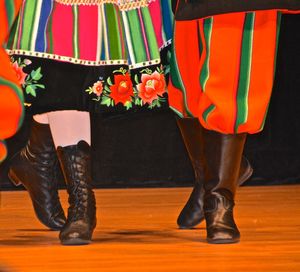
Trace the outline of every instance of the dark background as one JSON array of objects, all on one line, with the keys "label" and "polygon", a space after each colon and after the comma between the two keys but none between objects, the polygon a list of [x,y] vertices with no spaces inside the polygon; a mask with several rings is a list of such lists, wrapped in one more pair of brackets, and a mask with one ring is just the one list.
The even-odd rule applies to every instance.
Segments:
[{"label": "dark background", "polygon": [[[92,138],[94,149],[93,173],[95,186],[104,188],[109,187],[125,187],[188,186],[193,183],[193,172],[176,123],[174,114],[168,110],[162,110],[135,114],[127,114],[120,117],[104,119],[96,115],[92,116]],[[258,134],[249,136],[245,148],[245,154],[254,168],[254,173],[251,179],[245,185],[267,185],[300,183],[300,92],[300,15],[283,15],[277,63],[276,78],[273,93],[264,131]],[[9,166],[9,158],[23,146],[26,142],[28,131],[29,119],[28,117],[18,134],[8,141],[9,153],[8,159],[0,166],[1,189],[14,189],[7,177],[7,170]]]}]

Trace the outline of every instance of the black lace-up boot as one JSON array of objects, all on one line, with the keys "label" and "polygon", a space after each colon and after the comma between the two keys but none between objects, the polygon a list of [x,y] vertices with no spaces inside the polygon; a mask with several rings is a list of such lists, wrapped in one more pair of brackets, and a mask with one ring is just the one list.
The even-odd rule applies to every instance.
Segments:
[{"label": "black lace-up boot", "polygon": [[[194,228],[204,220],[203,203],[204,192],[203,187],[203,182],[204,178],[203,175],[204,171],[203,167],[202,148],[203,143],[202,136],[202,128],[197,118],[181,118],[176,120],[179,128],[191,161],[194,170],[195,176],[195,182],[194,187],[188,200],[178,217],[177,222],[178,226],[183,229]],[[241,167],[240,168],[238,182],[239,185],[243,184],[252,174],[253,170],[248,160],[244,157],[242,157]],[[210,142],[209,139],[206,139],[206,149],[210,149],[208,148],[214,149],[214,141],[215,135],[212,134],[206,138],[212,137]]]},{"label": "black lace-up boot", "polygon": [[59,176],[61,172],[50,130],[49,125],[45,124],[40,124],[33,120],[29,139],[27,145],[18,153],[12,158],[8,176],[15,185],[23,184],[27,191],[29,192],[37,218],[46,226],[53,230],[60,230],[65,223],[66,219],[59,199],[58,190],[58,180],[63,175]]},{"label": "black lace-up boot", "polygon": [[80,245],[89,244],[91,241],[93,231],[96,225],[96,212],[95,197],[91,187],[91,154],[90,147],[85,141],[81,141],[76,145],[64,147],[58,147],[57,151],[60,163],[63,170],[69,196],[69,205],[67,221],[59,236],[60,240],[63,245]]}]

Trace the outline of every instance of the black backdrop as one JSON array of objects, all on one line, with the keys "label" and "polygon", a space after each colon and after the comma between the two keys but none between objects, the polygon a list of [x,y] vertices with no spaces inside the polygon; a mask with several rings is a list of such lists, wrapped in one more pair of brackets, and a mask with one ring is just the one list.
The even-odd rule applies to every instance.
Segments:
[{"label": "black backdrop", "polygon": [[[130,114],[117,118],[103,119],[96,115],[92,116],[92,138],[94,149],[93,175],[95,187],[142,187],[165,186],[185,186],[193,184],[193,172],[176,123],[174,114],[168,110],[162,110],[149,113]],[[269,111],[264,131],[259,134],[249,136],[246,144],[245,153],[255,169],[252,178],[245,184],[250,185],[264,185],[300,183],[300,140],[300,54],[300,15],[283,15],[277,63],[276,79]],[[9,189],[13,188],[7,177],[7,170],[9,166],[9,158],[26,143],[29,120],[27,120],[18,134],[8,141],[9,153],[8,159],[0,166],[0,177],[2,189]]]}]

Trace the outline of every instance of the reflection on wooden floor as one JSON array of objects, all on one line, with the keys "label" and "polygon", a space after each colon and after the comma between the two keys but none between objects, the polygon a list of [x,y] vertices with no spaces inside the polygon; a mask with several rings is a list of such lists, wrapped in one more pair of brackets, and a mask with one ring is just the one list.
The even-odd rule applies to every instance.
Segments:
[{"label": "reflection on wooden floor", "polygon": [[[153,271],[249,271],[253,272],[264,271],[300,271],[300,186],[277,186],[275,187],[243,187],[239,189],[237,197],[236,217],[242,236],[241,244],[227,245],[210,245],[205,242],[205,225],[201,224],[197,229],[189,230],[178,230],[176,224],[176,218],[189,193],[192,188],[152,189],[132,189],[96,190],[98,224],[94,234],[94,243],[88,246],[66,247],[60,245],[57,237],[59,233],[49,231],[42,226],[35,218],[27,192],[2,192],[0,214],[0,271]],[[61,191],[61,199],[67,209],[66,194]]]}]

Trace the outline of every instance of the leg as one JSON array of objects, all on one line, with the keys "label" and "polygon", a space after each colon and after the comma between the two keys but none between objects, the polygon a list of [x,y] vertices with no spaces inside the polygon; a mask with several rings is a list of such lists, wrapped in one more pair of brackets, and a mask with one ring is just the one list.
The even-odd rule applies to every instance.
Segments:
[{"label": "leg", "polygon": [[32,201],[35,213],[40,221],[50,229],[57,230],[61,229],[65,223],[66,219],[59,199],[58,190],[58,180],[62,177],[60,168],[58,162],[56,152],[49,127],[47,114],[37,116],[32,122],[29,139],[25,147],[12,158],[11,165],[8,175],[12,182],[16,185],[23,184],[29,193]]},{"label": "leg", "polygon": [[91,188],[92,179],[91,174],[91,158],[90,137],[90,124],[89,113],[76,111],[60,111],[49,114],[50,125],[55,144],[57,147],[58,156],[63,172],[66,183],[69,196],[69,205],[67,221],[59,236],[62,244],[67,245],[74,245],[87,244],[91,242],[93,231],[96,225],[96,207],[94,194]]},{"label": "leg", "polygon": [[215,148],[212,154],[212,149],[206,149],[207,144],[206,140],[211,141],[211,132],[204,130],[203,135],[205,144],[204,149],[204,155],[206,159],[205,166],[204,191],[204,204],[203,208],[206,222],[207,236],[208,243],[234,243],[239,241],[240,234],[234,220],[233,216],[234,198],[237,186],[238,172],[239,172],[243,149],[246,138],[246,134],[225,134],[214,132],[215,136],[213,140],[210,144],[214,144]]},{"label": "leg", "polygon": [[[178,117],[177,123],[180,130],[194,170],[195,176],[195,184],[192,192],[188,200],[180,214],[177,220],[177,223],[180,228],[193,228],[204,220],[203,205],[203,193],[204,195],[203,186],[203,160],[201,150],[203,144],[202,135],[202,128],[197,118],[185,118],[179,119]],[[246,181],[251,175],[253,171],[247,159],[243,156],[238,180],[239,185]],[[211,144],[205,148],[213,148],[213,144]]]},{"label": "leg", "polygon": [[[217,218],[221,214],[217,211],[224,212],[225,203],[231,211],[237,183],[235,172],[240,170],[241,159],[239,155],[243,149],[245,133],[256,133],[262,130],[271,93],[274,73],[274,58],[276,51],[277,29],[279,17],[277,11],[261,11],[253,13],[244,13],[226,14],[191,22],[176,22],[175,26],[173,63],[176,68],[172,74],[169,89],[170,107],[182,116],[194,116],[198,118],[202,128],[198,129],[198,125],[189,125],[178,122],[187,148],[195,169],[202,169],[204,193],[204,212],[207,223],[208,237],[209,242],[234,242],[238,241],[239,234],[233,219],[233,211],[229,212],[226,218]],[[180,216],[179,221],[192,225],[194,213],[190,212],[196,206],[201,207],[201,202],[193,200],[201,199],[201,185],[198,185]],[[212,195],[216,196],[217,192],[227,201],[216,206],[215,213],[210,213],[210,203],[216,203],[216,199],[210,200]],[[218,237],[218,219],[225,224],[224,234],[229,229],[233,230],[231,233]],[[203,136],[200,132],[193,133],[193,130],[203,130]],[[203,160],[196,158],[192,156],[203,156]],[[199,160],[204,164],[199,167]],[[226,41],[230,36],[230,44]],[[187,218],[192,220],[183,222]],[[194,39],[194,42],[186,42]],[[198,192],[198,198],[194,197]],[[199,219],[199,213],[195,218]],[[196,173],[196,177],[201,176]],[[225,154],[230,157],[226,158]]]},{"label": "leg", "polygon": [[65,146],[73,145],[77,144],[80,140],[87,142],[90,146],[91,142],[90,117],[88,112],[83,112],[72,110],[68,111],[62,111],[52,112],[48,114],[49,122],[54,143],[56,147],[60,146],[64,147]]}]

